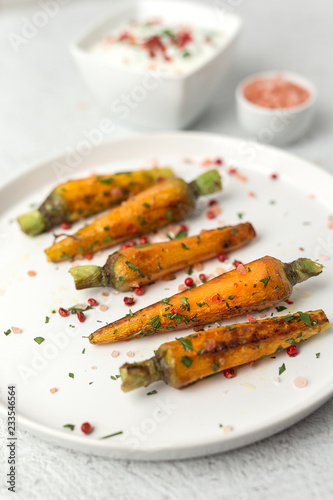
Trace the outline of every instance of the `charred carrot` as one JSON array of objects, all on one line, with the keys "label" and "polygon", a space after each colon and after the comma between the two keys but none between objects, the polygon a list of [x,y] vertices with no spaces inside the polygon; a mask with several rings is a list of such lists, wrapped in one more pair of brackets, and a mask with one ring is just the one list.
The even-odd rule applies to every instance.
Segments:
[{"label": "charred carrot", "polygon": [[23,231],[32,236],[42,233],[63,222],[73,222],[112,207],[155,184],[160,179],[174,177],[173,171],[169,168],[156,168],[148,170],[141,170],[130,172],[122,172],[110,175],[93,175],[87,178],[68,181],[57,186],[50,194],[38,209],[19,216],[18,221]]},{"label": "charred carrot", "polygon": [[221,190],[221,180],[217,170],[211,170],[201,175],[192,182],[188,184],[183,180],[179,178],[168,179],[149,188],[126,201],[106,214],[80,230],[75,234],[56,243],[45,251],[49,260],[55,262],[68,259],[78,254],[85,254],[109,247],[125,240],[160,228],[170,223],[178,221],[191,214],[194,210],[197,197]]},{"label": "charred carrot", "polygon": [[286,299],[291,295],[293,286],[321,273],[323,266],[306,258],[301,258],[286,264],[272,257],[267,256],[244,265],[240,264],[236,269],[223,274],[199,286],[165,299],[136,312],[131,316],[126,316],[95,331],[89,338],[91,343],[105,343],[131,339],[139,337],[192,327],[201,326],[208,323],[241,315],[271,307]]},{"label": "charred carrot", "polygon": [[155,381],[161,380],[172,387],[180,389],[204,378],[227,369],[232,368],[255,361],[265,356],[271,355],[307,339],[312,336],[328,328],[330,324],[323,310],[299,312],[297,314],[260,320],[255,323],[241,323],[194,334],[161,345],[156,352],[155,356],[147,360],[130,364],[126,363],[120,367],[120,373],[122,380],[122,391],[127,392],[140,387],[146,386]]},{"label": "charred carrot", "polygon": [[92,265],[72,267],[69,271],[74,279],[76,288],[81,289],[100,286],[110,286],[124,292],[131,288],[146,285],[157,281],[185,267],[210,259],[223,252],[230,252],[246,244],[256,236],[253,226],[249,223],[242,223],[235,226],[230,226],[207,231],[202,234],[161,243],[139,245],[129,248],[119,250],[108,257],[106,264],[102,267]]}]

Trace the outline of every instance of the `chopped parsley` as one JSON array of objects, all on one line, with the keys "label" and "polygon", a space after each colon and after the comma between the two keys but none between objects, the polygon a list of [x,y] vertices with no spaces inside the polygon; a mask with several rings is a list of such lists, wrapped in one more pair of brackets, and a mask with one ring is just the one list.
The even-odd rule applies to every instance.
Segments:
[{"label": "chopped parsley", "polygon": [[310,327],[312,326],[310,318],[308,314],[307,313],[299,312],[298,311],[299,316],[302,321],[306,326]]},{"label": "chopped parsley", "polygon": [[182,364],[187,368],[189,368],[191,365],[193,361],[192,360],[192,359],[187,356],[183,356],[181,359]]},{"label": "chopped parsley", "polygon": [[49,323],[50,317],[46,316],[45,318],[45,322],[46,324]]},{"label": "chopped parsley", "polygon": [[113,437],[119,435],[123,434],[123,431],[120,431],[118,432],[104,436],[99,439],[105,439]]},{"label": "chopped parsley", "polygon": [[75,428],[75,425],[73,424],[66,424],[62,426],[65,428],[69,428],[72,432]]},{"label": "chopped parsley", "polygon": [[68,310],[71,314],[75,314],[78,312],[76,311],[84,312],[88,310],[93,309],[93,307],[91,306],[87,306],[86,308],[82,309],[83,308],[78,308],[75,306],[68,308]]},{"label": "chopped parsley", "polygon": [[170,208],[169,210],[167,210],[165,214],[169,222],[172,222],[173,218],[173,212]]},{"label": "chopped parsley", "polygon": [[201,350],[197,353],[200,355],[204,354],[206,351],[206,350],[207,349],[204,348],[200,349]]},{"label": "chopped parsley", "polygon": [[68,375],[69,375],[69,377],[74,379],[74,374],[70,372]]},{"label": "chopped parsley", "polygon": [[189,311],[190,311],[190,306],[188,302],[188,298],[186,297],[181,297],[180,300],[183,304],[181,307],[186,310]]},{"label": "chopped parsley", "polygon": [[85,354],[85,348],[83,348],[82,353],[83,354]]},{"label": "chopped parsley", "polygon": [[183,348],[187,351],[191,351],[193,350],[193,346],[191,340],[186,338],[178,338],[175,340],[179,341]]},{"label": "chopped parsley", "polygon": [[220,367],[220,364],[215,360],[213,364],[213,368],[212,366],[214,372],[218,371]]},{"label": "chopped parsley", "polygon": [[140,276],[140,277],[144,278],[145,276],[143,272],[136,266],[130,262],[128,261],[126,261],[125,264],[131,269],[135,271],[137,271]]},{"label": "chopped parsley", "polygon": [[152,395],[157,394],[157,390],[153,390],[149,392],[148,391],[147,396],[148,396]]},{"label": "chopped parsley", "polygon": [[276,308],[277,312],[280,312],[287,309],[287,307],[283,306],[277,306]]},{"label": "chopped parsley", "polygon": [[279,368],[279,375],[281,375],[286,369],[284,362]]},{"label": "chopped parsley", "polygon": [[111,375],[110,377],[112,380],[116,380],[121,377],[120,376],[119,374],[114,375],[116,376]]},{"label": "chopped parsley", "polygon": [[316,353],[316,358],[318,359],[320,357],[320,353],[318,353],[320,352]]},{"label": "chopped parsley", "polygon": [[37,337],[35,339],[34,337],[34,341],[38,344],[41,344],[45,339],[42,337]]},{"label": "chopped parsley", "polygon": [[186,245],[187,244],[181,243],[182,248],[186,250],[190,250],[189,249]]},{"label": "chopped parsley", "polygon": [[100,177],[96,179],[98,180],[98,181],[107,185],[111,185],[112,181],[113,183],[113,179],[112,177],[106,178],[102,178]]},{"label": "chopped parsley", "polygon": [[149,204],[145,202],[141,204],[143,205],[141,206],[143,206],[148,209],[150,208],[150,204]]},{"label": "chopped parsley", "polygon": [[4,333],[7,337],[11,332],[11,329],[6,330],[8,331],[4,331]]},{"label": "chopped parsley", "polygon": [[264,284],[264,288],[266,288],[269,280],[271,280],[269,279],[272,277],[268,276],[258,281],[262,282]]}]

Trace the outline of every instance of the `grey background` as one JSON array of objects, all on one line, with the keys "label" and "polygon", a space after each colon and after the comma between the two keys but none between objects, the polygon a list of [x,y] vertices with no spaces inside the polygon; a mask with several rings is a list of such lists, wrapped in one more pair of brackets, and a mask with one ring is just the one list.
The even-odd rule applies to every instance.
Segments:
[{"label": "grey background", "polygon": [[[332,421],[333,399],[299,424],[279,434],[256,444],[222,455],[179,462],[144,463],[120,461],[85,455],[49,445],[23,431],[19,431],[19,470],[17,498],[53,499],[181,499],[185,498],[206,499],[226,498],[251,499],[300,498],[304,499],[327,498],[333,495],[333,476],[331,466],[333,459],[333,430]],[[104,115],[85,88],[68,54],[67,45],[70,39],[95,16],[99,16],[116,1],[72,1],[61,7],[59,13],[32,39],[15,53],[9,42],[8,33],[20,33],[24,17],[30,19],[40,7],[32,1],[7,1],[0,4],[0,32],[2,41],[0,56],[0,183],[22,172],[35,162],[60,153],[82,140],[84,131],[97,127]],[[244,26],[232,68],[221,89],[219,98],[192,128],[196,130],[216,132],[241,137],[248,137],[239,127],[235,116],[234,89],[240,79],[258,70],[284,69],[302,73],[313,81],[319,92],[318,112],[311,132],[298,143],[286,149],[333,172],[332,131],[333,101],[332,95],[333,3],[328,0],[226,0],[219,2],[244,18]],[[139,132],[117,127],[117,134],[110,134],[110,139]],[[7,498],[4,476],[0,477],[0,498]],[[1,420],[0,436],[4,436],[4,428]]]}]

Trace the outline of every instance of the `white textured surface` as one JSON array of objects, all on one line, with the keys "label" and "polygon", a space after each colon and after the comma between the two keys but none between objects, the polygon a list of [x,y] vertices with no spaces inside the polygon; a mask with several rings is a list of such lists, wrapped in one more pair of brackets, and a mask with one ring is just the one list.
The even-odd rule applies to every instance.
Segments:
[{"label": "white textured surface", "polygon": [[[224,455],[181,462],[155,463],[122,462],[89,456],[51,446],[24,432],[19,431],[17,498],[52,499],[78,498],[83,499],[111,499],[226,498],[233,496],[240,499],[289,498],[330,498],[333,494],[333,479],[330,465],[333,459],[333,427],[332,422],[333,400],[289,430],[257,444]],[[104,116],[88,95],[67,53],[66,46],[70,38],[95,15],[99,15],[110,2],[94,1],[79,2],[71,1],[30,41],[15,53],[6,38],[9,32],[20,33],[23,17],[31,18],[40,7],[27,7],[1,11],[0,28],[4,43],[2,51],[0,142],[1,151],[0,176],[2,181],[26,169],[29,164],[72,147],[84,138],[84,131],[96,128]],[[245,24],[233,70],[221,92],[221,100],[210,109],[194,128],[246,137],[239,128],[234,113],[233,88],[241,78],[256,71],[280,68],[303,73],[314,81],[319,91],[319,108],[312,132],[302,141],[288,149],[311,161],[320,162],[324,168],[333,171],[333,154],[331,145],[333,100],[331,95],[332,71],[330,66],[333,35],[331,28],[333,5],[327,0],[317,3],[307,0],[268,2],[257,0],[250,1],[210,2],[229,7],[243,17]],[[1,463],[0,498],[7,498],[4,475]],[[114,137],[133,133],[118,126]],[[5,434],[1,421],[0,436]]]}]

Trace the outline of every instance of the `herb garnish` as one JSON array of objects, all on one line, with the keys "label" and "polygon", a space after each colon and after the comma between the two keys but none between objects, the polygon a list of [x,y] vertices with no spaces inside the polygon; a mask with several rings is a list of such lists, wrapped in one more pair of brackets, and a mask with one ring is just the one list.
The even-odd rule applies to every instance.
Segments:
[{"label": "herb garnish", "polygon": [[41,344],[45,339],[42,337],[37,337],[35,339],[34,337],[34,341],[38,344]]},{"label": "herb garnish", "polygon": [[299,311],[298,313],[300,318],[305,325],[309,327],[311,327],[312,326],[310,318],[308,314]]},{"label": "herb garnish", "polygon": [[266,288],[269,280],[270,280],[270,278],[272,277],[268,276],[260,280],[259,281],[263,283],[264,283],[264,288]]},{"label": "herb garnish", "polygon": [[181,359],[182,364],[187,368],[189,368],[191,365],[193,361],[192,360],[192,359],[187,356],[183,356]]},{"label": "herb garnish", "polygon": [[140,277],[144,278],[145,276],[143,272],[136,266],[130,262],[128,261],[126,261],[125,264],[131,269],[135,271],[137,271],[140,276]]},{"label": "herb garnish", "polygon": [[281,375],[286,369],[284,362],[279,368],[279,375]]},{"label": "herb garnish", "polygon": [[193,346],[191,340],[186,338],[178,338],[175,340],[179,341],[183,348],[188,351],[192,351],[193,350]]},{"label": "herb garnish", "polygon": [[72,432],[75,428],[75,425],[73,424],[66,424],[62,426],[65,428],[69,428]]}]

